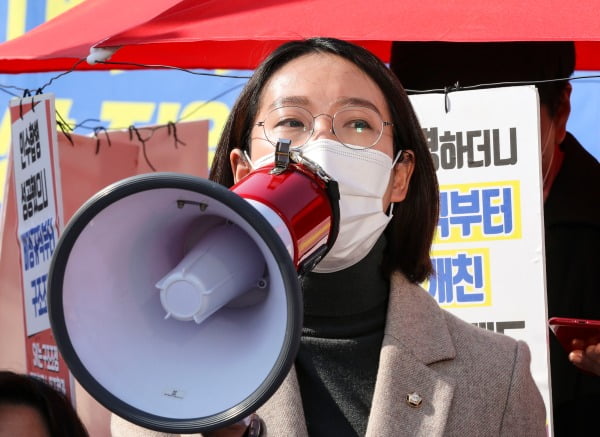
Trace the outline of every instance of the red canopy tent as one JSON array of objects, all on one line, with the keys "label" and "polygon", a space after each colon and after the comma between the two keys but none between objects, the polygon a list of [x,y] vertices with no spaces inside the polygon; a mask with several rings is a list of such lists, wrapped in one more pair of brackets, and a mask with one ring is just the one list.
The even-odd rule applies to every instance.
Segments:
[{"label": "red canopy tent", "polygon": [[[329,36],[353,41],[370,49],[384,60],[388,62],[390,40],[420,41],[464,41],[575,40],[577,50],[577,70],[600,70],[600,28],[597,18],[600,14],[600,0],[581,2],[566,2],[562,0],[481,0],[451,0],[444,2],[433,0],[419,0],[354,2],[346,0],[263,0],[259,2],[243,0],[88,0],[52,20],[43,24],[20,37],[0,45],[0,72],[9,73],[70,70],[78,59],[87,57],[91,47],[120,47],[109,61],[143,64],[158,64],[186,68],[224,68],[253,69],[268,52],[284,41],[315,36]],[[89,64],[83,62],[77,65],[78,70],[88,69],[141,68],[135,65]]]},{"label": "red canopy tent", "polygon": [[[576,40],[578,70],[600,70],[600,0],[575,1],[555,0],[401,0],[219,0],[88,0],[16,39],[0,44],[0,73],[20,73],[69,70],[81,59],[87,57],[92,47],[120,47],[109,60],[131,65],[77,63],[76,70],[98,70],[143,68],[132,64],[158,64],[184,68],[225,68],[252,69],[275,47],[285,41],[316,36],[329,36],[353,41],[370,49],[384,61],[389,61],[391,41],[527,41]],[[97,418],[99,413],[92,409],[86,416]]]}]

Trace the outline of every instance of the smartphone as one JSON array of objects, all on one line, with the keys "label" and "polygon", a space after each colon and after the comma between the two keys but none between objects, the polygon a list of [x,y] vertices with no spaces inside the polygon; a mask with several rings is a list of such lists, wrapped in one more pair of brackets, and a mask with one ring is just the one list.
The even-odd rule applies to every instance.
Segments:
[{"label": "smartphone", "polygon": [[573,318],[551,317],[548,322],[550,328],[564,349],[568,352],[578,349],[584,349],[590,345],[600,343],[600,320],[594,320]]}]

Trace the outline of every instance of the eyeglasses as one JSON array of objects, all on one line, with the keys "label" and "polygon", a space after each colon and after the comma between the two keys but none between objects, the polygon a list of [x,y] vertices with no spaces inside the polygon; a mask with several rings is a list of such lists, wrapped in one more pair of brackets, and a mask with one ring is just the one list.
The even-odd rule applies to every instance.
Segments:
[{"label": "eyeglasses", "polygon": [[276,145],[277,141],[283,138],[291,140],[291,147],[301,147],[311,138],[314,132],[316,118],[322,116],[330,117],[332,121],[332,127],[331,131],[343,145],[353,149],[367,149],[373,147],[381,137],[385,126],[393,126],[391,122],[383,121],[378,112],[366,107],[347,107],[338,111],[332,116],[328,114],[320,114],[313,116],[311,112],[304,108],[295,106],[283,106],[269,111],[264,121],[255,124],[263,127],[265,137],[272,145]]}]

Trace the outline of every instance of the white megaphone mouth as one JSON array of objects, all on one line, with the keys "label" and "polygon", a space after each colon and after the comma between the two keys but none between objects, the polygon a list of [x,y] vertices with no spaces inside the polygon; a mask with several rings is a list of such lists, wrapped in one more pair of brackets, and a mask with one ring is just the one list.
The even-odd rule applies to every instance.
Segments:
[{"label": "white megaphone mouth", "polygon": [[[54,252],[48,283],[49,317],[59,349],[75,378],[96,400],[121,417],[146,428],[173,433],[203,432],[231,424],[256,411],[277,389],[293,364],[299,344],[302,322],[302,303],[298,274],[311,268],[322,256],[336,233],[335,212],[324,184],[299,165],[278,174],[260,170],[230,190],[209,180],[173,173],[157,173],[132,177],[107,187],[84,204],[67,225]],[[302,207],[297,191],[301,191],[308,203]]]},{"label": "white megaphone mouth", "polygon": [[193,321],[199,324],[223,306],[256,288],[266,289],[267,280],[265,273],[266,266],[260,251],[252,239],[238,227],[228,221],[211,230],[209,234],[196,243],[177,266],[157,282],[156,286],[160,291],[161,303],[166,312],[166,318],[173,317],[182,321]]}]

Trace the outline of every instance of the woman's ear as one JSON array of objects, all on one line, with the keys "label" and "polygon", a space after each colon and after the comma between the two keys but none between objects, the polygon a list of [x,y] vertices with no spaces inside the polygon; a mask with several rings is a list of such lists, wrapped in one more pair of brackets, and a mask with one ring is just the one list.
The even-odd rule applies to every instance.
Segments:
[{"label": "woman's ear", "polygon": [[238,148],[234,148],[230,153],[230,163],[232,170],[234,178],[234,183],[236,183],[249,174],[252,170],[251,166],[242,150]]},{"label": "woman's ear", "polygon": [[413,151],[409,150],[405,150],[399,162],[394,166],[390,200],[392,202],[402,202],[406,197],[411,177],[413,173],[415,164]]}]

